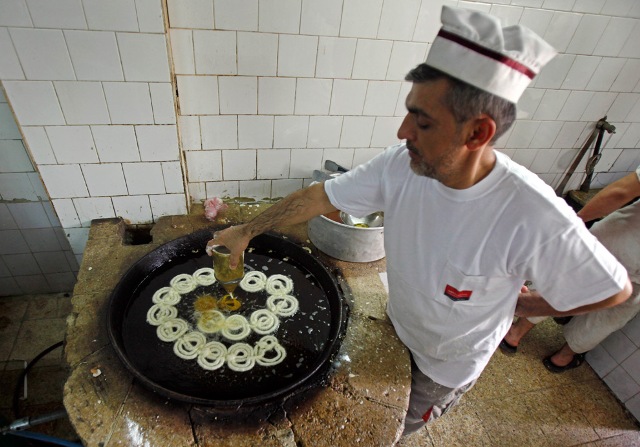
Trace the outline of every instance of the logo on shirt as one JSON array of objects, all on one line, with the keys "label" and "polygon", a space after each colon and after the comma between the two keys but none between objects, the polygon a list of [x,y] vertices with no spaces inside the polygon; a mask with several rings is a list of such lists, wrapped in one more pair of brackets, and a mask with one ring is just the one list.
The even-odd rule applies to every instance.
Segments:
[{"label": "logo on shirt", "polygon": [[459,290],[448,284],[447,283],[444,293],[447,297],[453,301],[467,301],[470,299],[472,292],[471,290]]}]

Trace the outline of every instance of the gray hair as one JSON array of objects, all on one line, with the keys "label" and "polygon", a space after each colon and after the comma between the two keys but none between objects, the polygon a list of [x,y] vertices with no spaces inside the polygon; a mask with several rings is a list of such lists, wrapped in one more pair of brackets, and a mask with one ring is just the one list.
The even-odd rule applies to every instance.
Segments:
[{"label": "gray hair", "polygon": [[492,144],[510,128],[516,118],[516,105],[513,103],[461,81],[441,71],[422,63],[414,68],[406,75],[405,80],[417,83],[435,81],[444,78],[450,82],[450,88],[445,100],[457,123],[461,124],[479,115],[484,113],[490,116],[496,124],[496,132],[490,143]]}]

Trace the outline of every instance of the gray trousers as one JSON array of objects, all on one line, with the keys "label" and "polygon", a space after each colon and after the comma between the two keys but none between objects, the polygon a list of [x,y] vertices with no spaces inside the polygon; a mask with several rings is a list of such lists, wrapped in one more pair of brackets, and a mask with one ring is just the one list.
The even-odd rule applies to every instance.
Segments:
[{"label": "gray trousers", "polygon": [[432,421],[446,413],[458,403],[463,394],[472,388],[477,379],[458,388],[449,388],[435,382],[419,370],[412,357],[411,360],[412,381],[411,386],[409,406],[405,420],[405,428],[402,437],[418,430],[428,422]]}]

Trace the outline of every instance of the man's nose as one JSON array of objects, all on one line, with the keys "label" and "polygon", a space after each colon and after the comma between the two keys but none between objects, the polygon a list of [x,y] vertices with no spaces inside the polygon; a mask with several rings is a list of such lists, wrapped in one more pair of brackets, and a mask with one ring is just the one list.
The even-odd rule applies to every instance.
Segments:
[{"label": "man's nose", "polygon": [[410,118],[409,114],[407,114],[404,119],[399,128],[397,134],[398,139],[403,140],[411,140],[412,134],[410,122]]}]

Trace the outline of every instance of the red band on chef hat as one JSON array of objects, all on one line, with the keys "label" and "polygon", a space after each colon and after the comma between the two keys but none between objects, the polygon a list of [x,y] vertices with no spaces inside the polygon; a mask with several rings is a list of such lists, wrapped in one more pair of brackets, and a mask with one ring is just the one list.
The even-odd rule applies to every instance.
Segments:
[{"label": "red band on chef hat", "polygon": [[556,52],[551,46],[530,30],[519,25],[502,28],[499,19],[481,12],[443,6],[441,17],[443,26],[434,41],[425,63],[455,78],[514,103],[516,103],[533,78],[538,74],[541,68],[555,56]]}]

